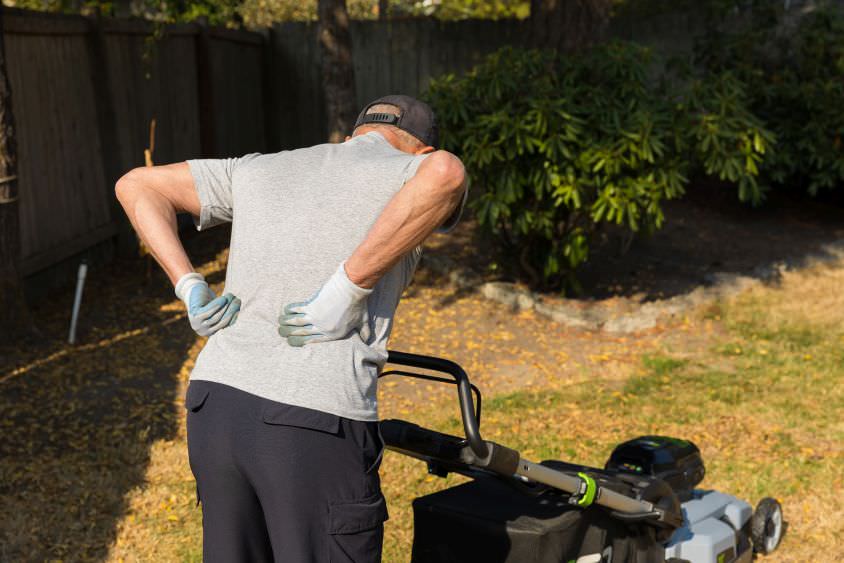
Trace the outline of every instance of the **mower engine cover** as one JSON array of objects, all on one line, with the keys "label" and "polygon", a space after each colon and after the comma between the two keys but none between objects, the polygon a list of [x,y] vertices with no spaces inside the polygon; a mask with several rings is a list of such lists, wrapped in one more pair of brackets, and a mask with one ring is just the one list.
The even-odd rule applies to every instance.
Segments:
[{"label": "mower engine cover", "polygon": [[606,464],[606,469],[626,473],[654,476],[668,483],[673,489],[680,501],[690,500],[695,486],[703,480],[705,473],[705,467],[698,448],[692,441],[662,436],[642,436],[618,445],[614,450]]}]

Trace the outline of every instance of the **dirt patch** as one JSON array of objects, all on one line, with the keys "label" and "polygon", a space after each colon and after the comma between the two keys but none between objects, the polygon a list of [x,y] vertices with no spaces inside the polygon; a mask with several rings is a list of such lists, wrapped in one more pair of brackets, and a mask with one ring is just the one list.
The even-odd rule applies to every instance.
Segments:
[{"label": "dirt patch", "polygon": [[588,299],[606,299],[620,296],[642,301],[661,299],[687,293],[699,286],[713,284],[718,274],[735,274],[757,277],[766,270],[784,264],[798,269],[809,256],[830,256],[829,244],[844,240],[844,210],[806,199],[774,194],[762,208],[753,208],[737,201],[734,191],[715,185],[698,184],[691,187],[687,196],[682,200],[665,202],[665,227],[650,237],[639,238],[625,254],[607,243],[599,247],[580,275]]}]

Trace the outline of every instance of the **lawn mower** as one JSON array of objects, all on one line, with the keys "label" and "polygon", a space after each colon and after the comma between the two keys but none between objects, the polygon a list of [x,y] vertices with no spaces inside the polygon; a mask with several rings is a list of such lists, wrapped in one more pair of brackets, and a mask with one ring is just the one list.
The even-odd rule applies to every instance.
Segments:
[{"label": "lawn mower", "polygon": [[390,351],[388,363],[424,372],[396,369],[384,370],[379,377],[395,375],[456,385],[464,436],[454,436],[395,419],[380,421],[381,434],[387,449],[424,461],[430,474],[441,477],[454,473],[470,477],[470,481],[414,500],[413,563],[623,563],[724,563],[752,561],[754,553],[770,554],[780,542],[785,527],[781,505],[772,497],[761,500],[755,510],[746,502],[721,492],[696,488],[706,473],[699,450],[691,441],[661,436],[643,436],[617,445],[602,469],[553,460],[536,463],[522,458],[518,451],[480,437],[482,395],[458,364],[442,358]]}]

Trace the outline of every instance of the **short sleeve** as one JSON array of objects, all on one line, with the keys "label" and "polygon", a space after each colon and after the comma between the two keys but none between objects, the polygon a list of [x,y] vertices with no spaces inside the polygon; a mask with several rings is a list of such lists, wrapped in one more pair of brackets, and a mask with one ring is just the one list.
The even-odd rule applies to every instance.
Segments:
[{"label": "short sleeve", "polygon": [[412,158],[405,169],[402,181],[402,185],[406,184],[409,180],[415,176],[422,162],[428,157],[430,153],[424,153],[426,154],[417,155]]},{"label": "short sleeve", "polygon": [[205,230],[212,227],[232,220],[233,204],[232,188],[234,175],[237,168],[258,155],[252,154],[237,158],[187,160],[200,202],[200,217],[193,217],[194,224],[199,231]]}]

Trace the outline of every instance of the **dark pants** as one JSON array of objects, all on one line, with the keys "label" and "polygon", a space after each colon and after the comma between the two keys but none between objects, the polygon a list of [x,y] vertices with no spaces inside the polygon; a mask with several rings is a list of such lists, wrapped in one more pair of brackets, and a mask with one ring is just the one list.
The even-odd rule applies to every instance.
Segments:
[{"label": "dark pants", "polygon": [[380,561],[386,508],[378,473],[383,447],[376,422],[357,421],[322,412],[275,402],[218,383],[196,380],[189,384],[186,398],[189,459],[203,513],[203,560],[207,563],[220,562],[367,563]]}]

